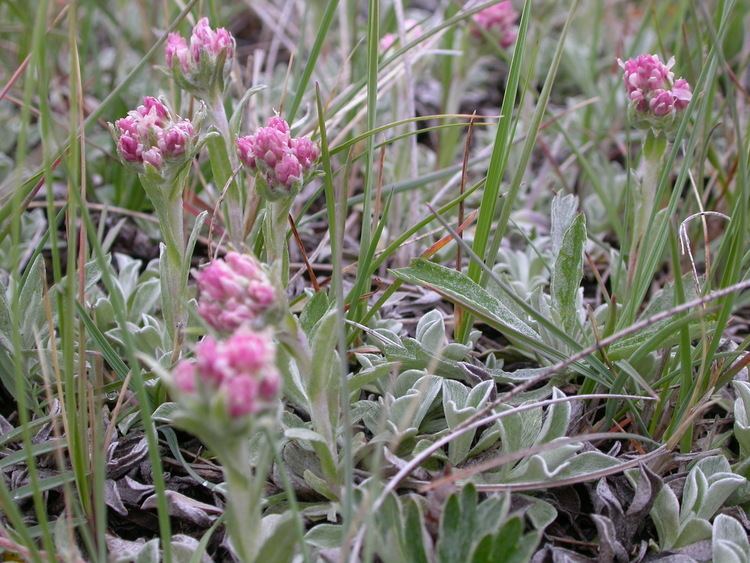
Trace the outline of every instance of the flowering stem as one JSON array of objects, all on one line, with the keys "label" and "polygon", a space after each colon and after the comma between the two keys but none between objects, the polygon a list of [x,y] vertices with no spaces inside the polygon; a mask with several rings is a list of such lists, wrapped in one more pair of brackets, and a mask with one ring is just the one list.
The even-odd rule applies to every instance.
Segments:
[{"label": "flowering stem", "polygon": [[635,221],[629,261],[628,278],[631,283],[638,263],[639,256],[643,254],[648,242],[645,238],[646,230],[654,208],[656,196],[663,158],[668,146],[667,138],[661,134],[655,134],[649,130],[643,145],[640,176],[634,200],[635,206]]},{"label": "flowering stem", "polygon": [[210,104],[210,110],[215,124],[222,138],[212,139],[208,143],[211,165],[217,189],[221,190],[228,189],[224,198],[224,211],[229,234],[232,241],[237,245],[242,242],[243,218],[243,204],[240,190],[237,183],[233,178],[233,169],[237,167],[237,158],[234,151],[234,139],[229,124],[221,95],[216,94]]},{"label": "flowering stem", "polygon": [[267,447],[260,448],[260,458],[253,474],[249,465],[250,453],[247,439],[233,440],[234,444],[216,453],[223,467],[227,491],[227,524],[232,546],[241,562],[251,562],[255,560],[261,547],[261,503],[265,482],[273,456]]},{"label": "flowering stem", "polygon": [[280,201],[267,201],[264,229],[267,262],[270,267],[270,276],[272,282],[280,292],[284,292],[288,282],[288,260],[287,237],[287,219],[292,203],[292,198],[282,198]]},{"label": "flowering stem", "polygon": [[184,182],[184,173],[180,173],[174,178],[172,186],[165,186],[142,175],[142,184],[153,204],[157,214],[164,243],[164,250],[160,259],[161,279],[161,300],[168,331],[177,349],[178,339],[181,328],[185,326],[187,321],[186,297],[187,285],[187,273],[183,267],[185,263],[186,242],[184,232],[182,195]]}]

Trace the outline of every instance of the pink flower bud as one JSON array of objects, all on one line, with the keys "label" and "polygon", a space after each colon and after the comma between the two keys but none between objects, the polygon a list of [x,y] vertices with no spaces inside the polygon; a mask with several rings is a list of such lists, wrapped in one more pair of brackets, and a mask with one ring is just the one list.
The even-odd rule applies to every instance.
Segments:
[{"label": "pink flower bud", "polygon": [[234,37],[224,28],[217,28],[214,41],[212,45],[213,52],[216,56],[224,50],[227,54],[227,58],[233,57],[234,47]]},{"label": "pink flower bud", "polygon": [[685,109],[689,104],[692,98],[692,92],[689,83],[684,79],[681,78],[676,80],[672,89],[672,93],[675,99],[675,108],[679,110]]},{"label": "pink flower bud", "polygon": [[268,167],[273,168],[277,162],[281,160],[289,146],[289,137],[277,129],[269,127],[265,127],[259,129],[254,137],[253,153],[256,158],[262,161]]},{"label": "pink flower bud", "polygon": [[274,168],[274,172],[278,183],[290,188],[295,184],[301,182],[302,178],[302,167],[296,157],[291,154],[284,154],[281,160],[276,165]]},{"label": "pink flower bud", "polygon": [[143,104],[137,108],[137,112],[144,117],[150,114],[154,115],[156,124],[161,124],[163,120],[168,119],[168,110],[159,100],[153,97],[148,96],[143,98]]},{"label": "pink flower bud", "polygon": [[672,93],[669,91],[659,89],[649,103],[649,107],[655,116],[664,116],[669,114],[672,112],[674,105],[674,99]]},{"label": "pink flower bud", "polygon": [[172,375],[174,384],[178,391],[185,394],[193,394],[196,390],[196,369],[194,363],[184,360],[176,364]]},{"label": "pink flower bud", "polygon": [[226,360],[223,356],[223,350],[212,337],[208,336],[201,341],[196,347],[196,367],[201,380],[210,386],[218,386],[229,376]]},{"label": "pink flower bud", "polygon": [[[175,368],[172,375],[173,384],[180,393],[194,395],[199,392],[204,404],[214,404],[215,398],[219,398],[226,406],[227,415],[234,418],[242,417],[259,411],[278,396],[281,379],[275,364],[276,349],[270,332],[255,332],[245,327],[238,330],[225,342],[217,342],[209,336],[196,346],[196,362],[181,361]],[[193,402],[187,402],[188,407],[196,404]]]},{"label": "pink flower bud", "polygon": [[267,122],[267,127],[275,129],[279,131],[284,134],[290,134],[290,129],[288,123],[284,119],[279,116],[274,116],[269,118]]},{"label": "pink flower bud", "polygon": [[237,418],[251,414],[257,411],[257,399],[259,384],[258,380],[248,375],[238,375],[228,380],[225,386],[226,392],[228,409],[230,416]]},{"label": "pink flower bud", "polygon": [[265,377],[260,381],[259,394],[262,399],[266,401],[271,401],[278,395],[281,384],[278,372],[274,369],[268,369],[265,373]]},{"label": "pink flower bud", "polygon": [[118,140],[118,152],[123,160],[130,162],[142,162],[142,146],[135,137],[128,133],[124,133]]},{"label": "pink flower bud", "polygon": [[223,50],[228,58],[232,57],[234,48],[234,40],[231,34],[224,28],[213,30],[210,26],[208,18],[203,17],[199,20],[193,29],[190,43],[190,47],[193,59],[196,63],[200,62],[202,54],[205,53],[214,57],[218,56]]},{"label": "pink flower bud", "polygon": [[201,293],[198,302],[198,312],[205,321],[216,330],[222,332],[231,332],[246,324],[259,325],[265,322],[265,315],[277,302],[276,291],[268,279],[259,262],[250,256],[231,252],[223,259],[216,259],[195,275]]},{"label": "pink flower bud", "polygon": [[136,120],[130,116],[116,120],[115,125],[121,133],[128,133],[134,135],[137,133]]},{"label": "pink flower bud", "polygon": [[305,170],[309,169],[318,157],[318,150],[315,144],[309,139],[304,137],[291,140],[293,154]]},{"label": "pink flower bud", "polygon": [[253,331],[246,328],[239,328],[224,344],[225,359],[229,366],[238,371],[258,371],[273,359],[275,352],[271,341],[267,334]]},{"label": "pink flower bud", "polygon": [[143,153],[142,157],[144,162],[149,164],[158,169],[163,165],[163,159],[161,151],[157,147],[153,147]]},{"label": "pink flower bud", "polygon": [[256,163],[253,150],[254,140],[253,135],[243,137],[239,137],[236,142],[238,155],[242,163],[252,169],[256,169]]},{"label": "pink flower bud", "polygon": [[166,157],[173,157],[181,155],[185,152],[186,146],[190,139],[190,134],[187,133],[184,128],[175,125],[164,131],[160,137],[158,143],[159,147]]},{"label": "pink flower bud", "polygon": [[511,0],[504,0],[473,15],[473,20],[475,27],[474,34],[481,36],[481,32],[477,31],[481,29],[498,37],[500,44],[503,48],[508,48],[515,42],[517,34],[517,29],[515,23],[518,17],[518,13],[513,6]]},{"label": "pink flower bud", "polygon": [[173,32],[168,35],[165,51],[165,57],[167,66],[172,68],[175,57],[179,62],[183,72],[187,72],[190,65],[190,50],[186,40],[178,33]]}]

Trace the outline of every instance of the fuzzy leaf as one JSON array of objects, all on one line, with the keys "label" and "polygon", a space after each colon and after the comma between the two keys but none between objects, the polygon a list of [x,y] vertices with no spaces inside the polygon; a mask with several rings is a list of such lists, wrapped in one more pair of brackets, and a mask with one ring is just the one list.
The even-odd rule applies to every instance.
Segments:
[{"label": "fuzzy leaf", "polygon": [[587,237],[584,214],[579,214],[565,232],[554,266],[551,283],[551,292],[553,307],[558,312],[564,328],[569,334],[573,332],[578,323],[577,312],[577,298],[583,274],[583,252]]}]

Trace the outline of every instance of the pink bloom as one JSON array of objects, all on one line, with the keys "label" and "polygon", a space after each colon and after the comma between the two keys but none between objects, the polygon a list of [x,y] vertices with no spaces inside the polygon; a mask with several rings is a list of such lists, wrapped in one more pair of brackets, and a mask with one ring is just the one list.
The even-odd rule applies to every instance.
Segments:
[{"label": "pink bloom", "polygon": [[153,114],[155,123],[160,125],[164,119],[168,118],[168,110],[159,100],[153,97],[148,96],[143,98],[143,104],[137,108],[137,112],[144,117]]},{"label": "pink bloom", "polygon": [[196,345],[196,368],[202,380],[211,386],[219,386],[229,375],[225,359],[223,356],[223,348],[212,337],[208,336]]},{"label": "pink bloom", "polygon": [[257,379],[247,375],[239,375],[229,380],[225,386],[227,395],[227,404],[230,416],[237,418],[253,413],[257,410],[256,399],[258,393],[259,383]]},{"label": "pink bloom", "polygon": [[258,325],[263,323],[265,315],[276,303],[276,289],[272,286],[259,262],[250,256],[229,251],[224,259],[213,260],[206,268],[195,274],[200,292],[198,303],[198,312],[205,321],[216,330],[222,332],[232,332],[244,325],[251,324]]},{"label": "pink bloom", "polygon": [[238,155],[242,163],[252,169],[255,169],[256,163],[253,150],[254,140],[254,136],[247,136],[243,137],[239,137],[236,142],[237,146]]},{"label": "pink bloom", "polygon": [[675,99],[675,107],[679,110],[685,109],[688,105],[692,98],[692,92],[689,83],[684,79],[681,78],[676,80],[672,89],[672,93]]},{"label": "pink bloom", "polygon": [[182,155],[185,151],[186,145],[190,139],[190,134],[187,133],[184,128],[175,125],[164,131],[158,142],[159,147],[166,157],[172,157]]},{"label": "pink bloom", "polygon": [[672,70],[674,59],[670,59],[665,65],[658,55],[643,54],[624,62],[618,59],[619,64],[623,70],[623,79],[631,106],[638,112],[660,118],[672,115],[677,111],[685,109],[692,98],[691,88],[687,81],[681,78],[675,81]]},{"label": "pink bloom", "polygon": [[190,50],[186,40],[178,33],[172,32],[168,36],[165,52],[165,58],[168,67],[172,67],[174,59],[177,58],[184,73],[189,69],[190,62]]},{"label": "pink bloom", "polygon": [[284,119],[279,116],[274,116],[269,118],[266,126],[271,128],[276,129],[282,133],[288,135],[290,132],[290,128],[288,124]]},{"label": "pink bloom", "polygon": [[281,385],[280,378],[276,370],[267,370],[264,377],[261,381],[259,389],[259,393],[262,399],[266,401],[271,401],[278,395]]},{"label": "pink bloom", "polygon": [[142,146],[135,137],[129,133],[125,133],[118,139],[118,152],[123,160],[130,162],[142,162]]},{"label": "pink bloom", "polygon": [[295,156],[291,154],[285,154],[279,162],[275,166],[274,170],[277,182],[287,187],[292,187],[293,184],[298,183],[302,180],[302,166]]},{"label": "pink bloom", "polygon": [[245,328],[239,328],[224,344],[224,353],[227,364],[237,371],[257,371],[272,360],[275,352],[272,344],[267,334],[258,332]]},{"label": "pink bloom", "polygon": [[176,365],[172,375],[175,386],[181,392],[185,394],[193,394],[196,390],[196,371],[195,364],[189,361],[183,360]]},{"label": "pink bloom", "polygon": [[212,337],[207,337],[195,347],[196,358],[194,362],[181,361],[174,369],[171,380],[179,393],[194,395],[198,392],[204,401],[210,404],[218,397],[225,404],[229,417],[238,418],[257,412],[277,397],[281,383],[280,376],[275,364],[276,349],[271,334],[267,332],[256,332],[244,327],[238,330],[225,342],[216,342]]},{"label": "pink bloom", "polygon": [[261,127],[253,135],[237,138],[237,149],[240,160],[252,170],[259,172],[262,176],[265,185],[273,192],[278,189],[285,193],[290,193],[301,184],[304,174],[310,170],[318,157],[318,149],[308,138],[292,138],[287,122],[277,115],[269,119],[266,127]]},{"label": "pink bloom", "polygon": [[481,35],[476,28],[482,29],[487,32],[498,36],[500,44],[504,48],[508,48],[515,42],[517,34],[517,29],[515,23],[518,17],[518,13],[513,6],[511,0],[504,0],[473,15],[473,21],[475,25],[475,35]]},{"label": "pink bloom", "polygon": [[143,153],[142,157],[143,161],[149,164],[158,169],[162,166],[163,162],[163,158],[160,149],[153,147]]},{"label": "pink bloom", "polygon": [[315,144],[309,139],[305,137],[302,138],[292,139],[292,150],[294,155],[302,166],[306,169],[311,167],[311,166],[318,157],[318,150]]},{"label": "pink bloom", "polygon": [[671,92],[666,90],[658,90],[649,103],[650,110],[657,116],[662,116],[670,114],[674,106],[674,98]]},{"label": "pink bloom", "polygon": [[116,120],[115,125],[122,133],[136,134],[137,131],[136,126],[136,120],[132,117],[130,116]]},{"label": "pink bloom", "polygon": [[208,18],[203,17],[199,20],[192,30],[192,35],[190,41],[190,47],[194,63],[200,62],[202,54],[205,53],[214,57],[218,56],[222,51],[226,51],[227,58],[232,57],[234,46],[234,40],[230,33],[224,28],[220,28],[215,31],[210,27]]},{"label": "pink bloom", "polygon": [[[136,110],[130,111],[126,117],[117,120],[112,130],[116,138],[118,154],[125,162],[138,164],[147,163],[156,168],[167,171],[171,169],[164,166],[165,160],[178,158],[185,154],[192,143],[195,135],[191,121],[176,118],[162,102],[153,97],[145,97],[142,104]],[[138,171],[142,172],[143,168],[139,166]]]}]

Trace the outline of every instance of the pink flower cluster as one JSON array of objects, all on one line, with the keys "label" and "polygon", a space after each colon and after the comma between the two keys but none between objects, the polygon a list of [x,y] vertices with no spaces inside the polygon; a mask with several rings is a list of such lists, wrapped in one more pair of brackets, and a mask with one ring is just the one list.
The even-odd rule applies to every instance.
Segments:
[{"label": "pink flower cluster", "polygon": [[177,81],[185,88],[196,93],[206,93],[210,91],[217,79],[221,80],[223,72],[216,73],[216,66],[221,59],[223,64],[234,56],[235,41],[231,33],[224,28],[211,29],[208,18],[200,19],[193,28],[189,43],[180,33],[170,33],[167,39],[165,51],[165,60],[168,67],[172,70]]},{"label": "pink flower cluster", "polygon": [[474,14],[473,21],[475,26],[474,31],[474,35],[481,36],[481,29],[498,37],[501,47],[506,48],[510,47],[515,41],[517,36],[517,29],[516,22],[518,18],[518,13],[513,6],[511,0],[504,0],[495,5],[489,7]]},{"label": "pink flower cluster", "polygon": [[204,269],[195,275],[200,291],[198,303],[198,312],[205,321],[216,330],[222,332],[231,332],[243,325],[262,324],[264,315],[275,306],[277,300],[276,291],[258,261],[251,256],[229,251],[224,258],[214,260]]},{"label": "pink flower cluster", "polygon": [[186,397],[197,397],[211,402],[218,396],[225,404],[230,417],[235,418],[242,417],[259,411],[277,397],[280,387],[280,377],[275,364],[275,345],[269,332],[255,332],[244,326],[226,340],[219,342],[208,336],[196,346],[196,357],[195,361],[183,360],[175,368],[172,375],[173,384],[179,393]]},{"label": "pink flower cluster", "polygon": [[691,88],[687,81],[681,78],[674,81],[674,75],[671,69],[674,64],[674,57],[664,64],[658,55],[651,55],[643,54],[624,62],[617,59],[624,72],[624,80],[631,105],[637,112],[648,113],[656,117],[668,116],[687,107],[692,97]]},{"label": "pink flower cluster", "polygon": [[[413,40],[422,35],[423,30],[416,20],[411,19],[406,19],[404,22],[404,26],[407,40]],[[385,52],[397,42],[399,38],[399,34],[389,33],[383,36],[380,40],[379,45],[381,51]]]},{"label": "pink flower cluster", "polygon": [[318,149],[310,139],[305,137],[295,138],[291,137],[288,123],[282,117],[274,116],[269,119],[266,126],[259,128],[253,135],[237,138],[237,149],[240,160],[252,170],[260,172],[267,187],[274,193],[294,194],[301,184],[304,176],[312,167],[318,156]]},{"label": "pink flower cluster", "polygon": [[149,164],[160,171],[166,161],[182,159],[194,140],[194,126],[189,120],[175,118],[164,104],[154,97],[145,97],[142,105],[129,112],[126,117],[119,119],[115,122],[114,131],[117,141],[117,152],[125,162],[137,165]]}]

